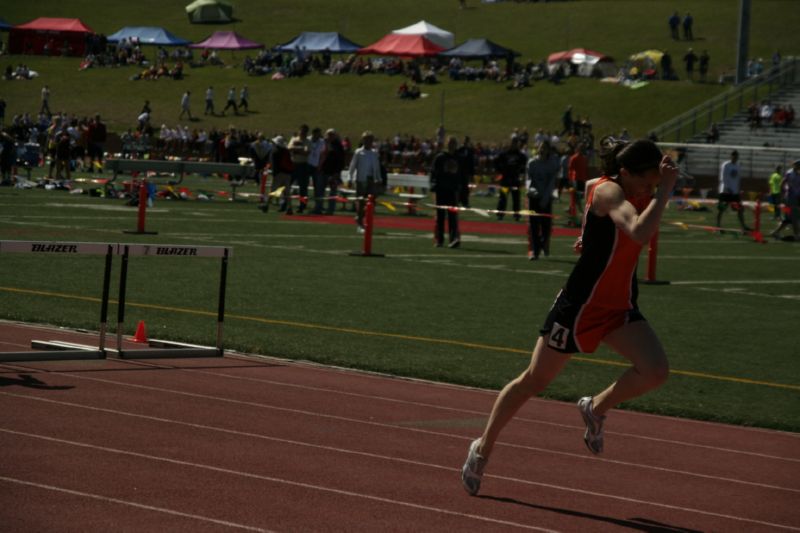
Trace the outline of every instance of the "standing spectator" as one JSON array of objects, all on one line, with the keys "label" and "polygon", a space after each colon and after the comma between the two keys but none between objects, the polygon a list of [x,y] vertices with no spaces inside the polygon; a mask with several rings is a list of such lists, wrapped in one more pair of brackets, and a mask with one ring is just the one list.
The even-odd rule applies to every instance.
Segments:
[{"label": "standing spectator", "polygon": [[249,110],[249,92],[248,88],[245,84],[240,91],[240,97],[239,108],[243,108],[246,114]]},{"label": "standing spectator", "polygon": [[56,179],[63,179],[62,170],[64,171],[67,180],[71,180],[71,157],[72,149],[70,135],[68,134],[66,129],[63,129],[60,134],[57,141],[55,150],[56,172]]},{"label": "standing spectator", "polygon": [[431,170],[431,189],[435,194],[437,209],[434,239],[436,247],[443,247],[445,218],[447,218],[449,237],[449,248],[456,248],[460,247],[460,235],[458,225],[458,210],[449,208],[457,206],[462,177],[461,176],[459,159],[456,153],[458,146],[456,138],[451,136],[447,138],[446,148],[438,153],[434,158]]},{"label": "standing spectator", "polygon": [[107,130],[106,125],[102,122],[99,113],[89,124],[88,129],[88,153],[90,161],[89,168],[89,173],[94,172],[95,160],[98,167],[98,172],[101,172],[104,153],[104,148],[107,137]]},{"label": "standing spectator", "polygon": [[668,22],[671,36],[673,40],[679,40],[679,33],[680,17],[677,11],[676,11],[669,17]]},{"label": "standing spectator", "polygon": [[338,135],[334,129],[330,128],[325,132],[325,145],[320,159],[319,172],[322,179],[320,183],[320,195],[323,195],[326,184],[330,189],[326,214],[333,215],[335,211],[336,203],[336,198],[341,180],[341,173],[344,167],[345,161],[345,152],[341,141]]},{"label": "standing spectator", "polygon": [[[552,200],[560,165],[558,155],[549,142],[545,141],[540,145],[537,155],[530,159],[527,165],[527,178],[526,182],[529,205],[530,210],[542,215],[552,215]],[[538,260],[543,251],[545,256],[549,256],[552,221],[549,216],[542,216],[530,215],[529,220],[529,260]]]},{"label": "standing spectator", "polygon": [[577,209],[581,212],[582,199],[585,189],[586,182],[588,178],[588,160],[585,154],[586,149],[584,144],[579,144],[574,153],[569,160],[568,167],[570,184],[575,190]]},{"label": "standing spectator", "polygon": [[713,122],[709,128],[706,135],[707,142],[711,144],[715,144],[719,140],[720,136],[720,132],[717,123]]},{"label": "standing spectator", "polygon": [[744,221],[744,210],[741,204],[741,197],[740,193],[741,179],[740,165],[738,163],[739,152],[735,150],[731,154],[731,159],[725,162],[721,165],[719,179],[719,199],[717,207],[718,211],[716,224],[718,228],[721,227],[721,219],[723,213],[730,203],[736,212],[741,226],[744,231],[750,231]]},{"label": "standing spectator", "polygon": [[325,141],[322,137],[322,133],[320,127],[316,127],[312,129],[309,147],[308,159],[309,171],[313,182],[315,203],[313,213],[318,215],[322,214],[324,195],[326,186],[319,171],[319,167],[322,154],[325,147]]},{"label": "standing spectator", "polygon": [[792,169],[785,174],[780,185],[784,206],[783,217],[779,225],[771,234],[774,238],[780,238],[780,234],[783,229],[791,225],[793,229],[793,238],[795,242],[800,241],[800,160],[794,160]]},{"label": "standing spectator", "polygon": [[308,125],[302,124],[297,135],[291,138],[288,147],[292,157],[293,166],[292,181],[292,185],[297,184],[299,191],[299,203],[298,212],[302,213],[305,209],[308,199],[308,191],[309,181],[313,173],[313,169],[308,163],[311,146],[311,142],[308,137],[309,129]]},{"label": "standing spectator", "polygon": [[[291,204],[291,176],[293,169],[292,159],[284,137],[279,135],[272,139],[273,147],[270,158],[271,160],[271,169],[273,177],[270,191],[274,193],[282,188],[280,195],[279,212],[286,212],[287,215],[293,215]],[[267,212],[269,201],[264,205],[263,210]]]},{"label": "standing spectator", "polygon": [[50,95],[50,91],[48,85],[44,85],[41,91],[41,102],[40,113],[46,112],[48,116],[52,116],[49,104]]},{"label": "standing spectator", "polygon": [[188,89],[182,96],[181,101],[181,111],[179,115],[179,120],[183,118],[184,114],[187,114],[190,121],[192,118],[190,107],[190,97],[191,93]]},{"label": "standing spectator", "polygon": [[495,166],[500,175],[500,192],[497,207],[497,220],[503,220],[507,204],[507,196],[510,191],[512,196],[514,219],[518,221],[520,218],[519,212],[520,208],[520,177],[525,171],[526,158],[524,154],[520,151],[517,137],[512,137],[510,147],[499,154],[495,162]]},{"label": "standing spectator", "polygon": [[377,184],[381,177],[381,171],[378,153],[372,149],[375,135],[370,131],[365,131],[362,135],[362,144],[354,153],[349,166],[349,182],[355,181],[357,197],[356,201],[357,207],[357,231],[363,234],[365,230],[363,223],[365,207],[365,201],[369,195],[375,196],[377,192]]},{"label": "standing spectator", "polygon": [[6,105],[7,105],[4,99],[0,97],[0,128],[2,128],[5,126],[4,124]]},{"label": "standing spectator", "polygon": [[689,48],[687,52],[683,58],[686,68],[687,78],[691,81],[693,81],[694,66],[698,59],[697,55],[694,53],[692,48]]},{"label": "standing spectator", "polygon": [[562,115],[562,124],[563,128],[560,134],[562,136],[571,134],[573,131],[573,127],[572,106],[568,105],[566,109]]},{"label": "standing spectator", "polygon": [[781,220],[781,185],[783,181],[783,165],[777,165],[774,172],[771,175],[768,182],[769,186],[769,201],[773,208],[773,218],[777,220]]},{"label": "standing spectator", "polygon": [[214,91],[212,86],[209,86],[205,93],[205,106],[204,115],[215,115],[214,106]]},{"label": "standing spectator", "polygon": [[458,148],[456,154],[459,160],[462,181],[460,188],[458,202],[465,207],[470,207],[470,188],[474,181],[476,155],[476,151],[472,144],[469,136],[465,136],[462,146]]},{"label": "standing spectator", "polygon": [[710,57],[707,50],[704,50],[699,58],[699,69],[700,81],[705,83],[707,80],[707,73],[708,73]]},{"label": "standing spectator", "polygon": [[12,170],[16,157],[16,149],[13,137],[6,131],[0,129],[0,185],[7,186],[12,185]]},{"label": "standing spectator", "polygon": [[250,156],[253,161],[255,172],[255,177],[256,183],[260,183],[261,178],[270,156],[273,147],[260,131],[257,135],[255,140],[250,144],[249,149]]},{"label": "standing spectator", "polygon": [[238,110],[236,102],[236,91],[234,86],[231,86],[227,94],[227,100],[225,108],[223,110],[222,115],[225,116],[226,111],[233,106],[234,114],[238,116]]},{"label": "standing spectator", "polygon": [[683,20],[682,27],[683,25],[684,39],[687,40],[693,40],[693,18],[689,12],[687,12]]},{"label": "standing spectator", "polygon": [[669,80],[673,79],[672,66],[672,60],[671,56],[667,50],[664,50],[660,63],[661,68],[662,72],[662,80]]}]

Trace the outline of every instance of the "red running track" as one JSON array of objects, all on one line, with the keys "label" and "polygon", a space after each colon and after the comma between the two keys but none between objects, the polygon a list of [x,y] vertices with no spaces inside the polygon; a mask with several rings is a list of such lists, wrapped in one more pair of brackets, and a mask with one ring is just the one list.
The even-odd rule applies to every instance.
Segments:
[{"label": "red running track", "polygon": [[[595,458],[584,448],[580,416],[572,404],[535,399],[527,403],[503,434],[486,472],[480,497],[469,497],[460,486],[459,471],[469,443],[480,431],[495,398],[494,392],[369,374],[268,358],[228,355],[224,358],[6,363],[0,366],[0,522],[2,531],[377,531],[632,531],[680,532],[703,531],[800,531],[800,435],[618,411],[608,417],[605,455]],[[17,349],[42,331],[4,323],[0,328],[2,349]]]}]

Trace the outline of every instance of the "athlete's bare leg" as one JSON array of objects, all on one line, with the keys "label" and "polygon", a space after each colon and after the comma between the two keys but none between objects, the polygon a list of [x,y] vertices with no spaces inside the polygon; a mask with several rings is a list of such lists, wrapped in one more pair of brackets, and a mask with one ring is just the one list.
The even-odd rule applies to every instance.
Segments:
[{"label": "athlete's bare leg", "polygon": [[669,372],[669,366],[665,352],[655,333],[647,321],[638,321],[626,324],[607,335],[603,341],[618,353],[632,362],[634,366],[629,369],[614,383],[605,390],[594,397],[593,406],[593,411],[597,416],[602,416],[610,409],[622,402],[639,396],[661,385],[667,379]]},{"label": "athlete's bare leg", "polygon": [[547,337],[539,337],[528,368],[519,376],[505,386],[496,400],[491,414],[477,450],[478,454],[487,459],[491,453],[495,442],[503,428],[508,423],[523,404],[532,397],[544,390],[547,386],[561,371],[571,355],[558,352],[547,346],[546,341]]}]

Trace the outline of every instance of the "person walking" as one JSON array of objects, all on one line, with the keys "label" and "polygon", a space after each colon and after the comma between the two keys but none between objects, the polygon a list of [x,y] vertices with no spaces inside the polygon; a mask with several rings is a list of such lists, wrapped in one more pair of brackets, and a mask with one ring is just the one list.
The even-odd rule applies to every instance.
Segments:
[{"label": "person walking", "polygon": [[214,91],[212,86],[210,86],[206,89],[205,96],[205,106],[204,115],[215,115],[214,106]]},{"label": "person walking", "polygon": [[737,212],[737,216],[743,231],[750,231],[750,228],[746,226],[744,219],[744,210],[741,204],[740,185],[741,187],[741,170],[738,161],[739,155],[737,150],[731,151],[731,158],[720,166],[719,181],[719,193],[717,209],[718,209],[716,224],[717,228],[721,228],[721,223],[722,215],[729,205]]},{"label": "person walking", "polygon": [[773,209],[773,217],[776,221],[781,219],[781,208],[782,192],[781,188],[783,181],[783,166],[779,164],[776,166],[775,171],[770,176],[768,180],[769,192],[769,202]]},{"label": "person walking", "polygon": [[437,206],[436,213],[434,239],[436,247],[443,247],[445,219],[447,219],[449,238],[449,248],[460,248],[460,236],[458,224],[458,213],[457,206],[462,179],[459,159],[456,152],[458,147],[457,139],[452,136],[448,136],[445,148],[435,156],[431,169],[431,189],[435,194],[435,201]]},{"label": "person walking", "polygon": [[549,141],[543,141],[539,147],[537,154],[528,161],[527,168],[527,176],[526,183],[529,209],[538,215],[529,215],[529,251],[528,256],[529,260],[538,260],[542,252],[547,257],[550,251],[550,239],[552,227],[552,220],[550,216],[552,212],[553,193],[555,188],[560,167],[560,159],[557,152],[552,148]]},{"label": "person walking", "polygon": [[461,474],[462,486],[472,496],[480,491],[482,476],[500,432],[528,399],[541,392],[558,375],[573,353],[592,353],[601,341],[633,363],[614,383],[597,395],[582,397],[578,402],[578,410],[585,424],[584,442],[592,454],[602,453],[604,446],[604,426],[608,411],[621,402],[637,397],[661,385],[668,378],[669,366],[665,352],[655,332],[639,310],[637,303],[636,267],[641,249],[657,231],[665,208],[679,173],[677,165],[650,140],[639,140],[628,144],[606,136],[601,142],[604,175],[587,183],[587,202],[582,233],[575,247],[580,256],[564,287],[559,293],[541,330],[528,368],[499,393],[482,436],[471,442]]},{"label": "person walking", "polygon": [[48,85],[44,85],[41,91],[41,104],[39,113],[46,113],[48,117],[52,117],[52,113],[49,106],[50,92]]},{"label": "person walking", "polygon": [[182,96],[181,101],[181,111],[179,116],[179,120],[183,118],[184,114],[188,115],[189,120],[193,120],[190,108],[190,98],[191,94],[188,89]]},{"label": "person walking", "polygon": [[232,107],[235,115],[238,115],[238,110],[236,102],[236,92],[235,87],[231,86],[227,94],[227,98],[226,105],[223,110],[222,114],[224,117],[227,110]]},{"label": "person walking", "polygon": [[239,108],[244,110],[245,113],[249,112],[249,92],[248,88],[245,84],[240,91],[240,97]]}]

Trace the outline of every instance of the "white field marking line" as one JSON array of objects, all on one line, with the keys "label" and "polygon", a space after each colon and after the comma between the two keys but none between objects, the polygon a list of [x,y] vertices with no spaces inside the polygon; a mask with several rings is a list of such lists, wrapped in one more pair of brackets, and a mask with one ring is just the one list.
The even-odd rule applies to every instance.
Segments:
[{"label": "white field marking line", "polygon": [[[454,515],[495,522],[494,519],[435,508],[358,493],[254,474],[145,454],[56,438],[0,428],[2,432],[92,449],[204,469],[314,489],[342,494]],[[637,504],[746,522],[793,530],[800,530],[794,527],[692,508],[661,503],[587,490],[499,475],[485,474],[487,478],[579,494]],[[282,439],[261,435],[148,416],[116,411],[112,409],[85,407],[93,410],[175,424],[283,443],[360,456],[385,460],[451,472],[460,472],[459,468],[391,457],[333,447]],[[69,403],[52,400],[43,400],[51,403],[73,405]],[[40,398],[26,397],[21,395],[7,394],[23,398],[40,400]]]},{"label": "white field marking line", "polygon": [[736,295],[755,296],[773,299],[777,298],[781,299],[796,300],[800,301],[800,295],[771,294],[748,291],[743,288],[736,288],[736,287],[720,289],[714,289],[707,287],[699,287],[696,289],[703,291]]},{"label": "white field marking line", "polygon": [[195,514],[181,512],[169,509],[142,504],[135,503],[130,501],[60,487],[28,481],[18,479],[5,476],[0,476],[0,481],[16,484],[88,498],[122,505],[191,519],[237,529],[261,532],[269,532],[269,530],[248,526],[227,521],[219,520]]},{"label": "white field marking line", "polygon": [[762,280],[703,280],[671,281],[671,285],[742,285],[779,284],[800,284],[800,279],[768,280],[770,279]]},{"label": "white field marking line", "polygon": [[[195,369],[175,367],[168,367],[153,365],[160,368],[176,369],[191,373],[196,373],[237,380],[281,386],[317,392],[321,392],[371,400],[376,400],[405,405],[473,415],[479,415],[488,419],[489,413],[478,411],[399,399],[388,397],[349,392],[332,389],[264,379],[246,377]],[[800,459],[791,458],[725,448],[682,441],[658,438],[606,430],[605,434],[645,440],[649,441],[693,447],[715,451],[738,454],[776,460],[782,460],[800,463]],[[572,430],[584,429],[584,426],[564,424],[522,417],[517,417],[518,421],[544,425]]]},{"label": "white field marking line", "polygon": [[[416,378],[397,376],[380,372],[360,370],[341,366],[329,365],[307,361],[285,359],[274,356],[229,352],[226,356],[248,360],[253,359],[262,360],[266,359],[323,373],[334,371],[349,374],[355,374],[366,379],[383,380],[389,378],[410,383],[482,394],[496,398],[498,391],[463,385],[452,384]],[[719,426],[720,423],[684,418],[669,417],[650,413],[626,410],[617,410],[617,416],[627,416],[677,420],[685,424],[712,426]],[[734,426],[737,431],[761,433],[800,439],[800,433],[793,433],[771,429],[747,426]],[[528,401],[557,406],[566,409],[574,410],[574,405],[534,396]]]},{"label": "white field marking line", "polygon": [[767,256],[757,255],[751,256],[731,255],[727,256],[719,255],[666,255],[658,254],[658,260],[664,259],[671,260],[700,260],[707,261],[722,260],[726,261],[735,260],[757,260],[780,261],[800,261],[800,256],[795,257],[789,256]]},{"label": "white field marking line", "polygon": [[[68,377],[166,393],[259,408],[351,423],[362,424],[377,427],[462,440],[471,440],[470,437],[441,432],[364,420],[310,411],[281,407],[262,403],[237,400],[227,398],[142,385],[131,384],[98,378],[53,372],[53,374]],[[591,457],[587,455],[503,442],[498,444],[512,448],[532,451],[586,460],[592,459],[606,463],[672,474],[752,486],[756,486],[776,490],[800,493],[800,489],[760,483],[687,471],[597,457]],[[0,394],[19,396],[14,394],[0,392]],[[79,404],[73,404],[79,407],[86,407]]]},{"label": "white field marking line", "polygon": [[[400,506],[442,514],[531,530],[546,532],[555,532],[555,530],[547,529],[514,522],[424,505],[350,491],[257,474],[203,464],[125,450],[33,434],[0,428],[0,431],[12,434],[95,450],[177,465],[264,481],[286,484],[297,487],[359,498],[386,504]],[[313,447],[347,452],[348,451],[318,446]],[[451,471],[460,469],[446,468]],[[258,436],[254,435],[239,433],[243,435]]]},{"label": "white field marking line", "polygon": [[[58,203],[47,203],[43,205],[47,207],[87,209],[105,211],[122,211],[131,213],[135,213],[135,209],[129,206],[119,206],[98,204],[78,203],[74,204]],[[167,208],[148,207],[146,211],[150,212],[165,213],[171,211]],[[30,216],[26,216],[26,218],[33,218]]]}]

